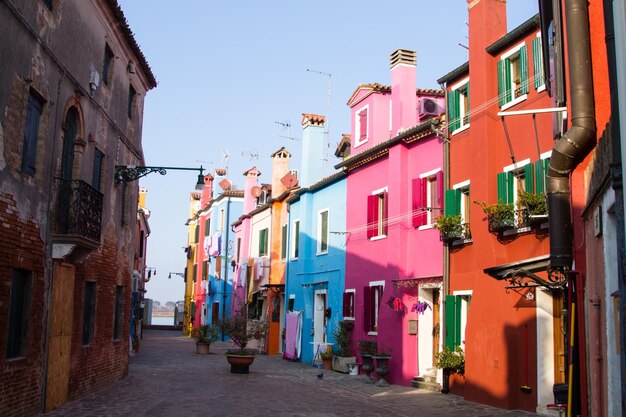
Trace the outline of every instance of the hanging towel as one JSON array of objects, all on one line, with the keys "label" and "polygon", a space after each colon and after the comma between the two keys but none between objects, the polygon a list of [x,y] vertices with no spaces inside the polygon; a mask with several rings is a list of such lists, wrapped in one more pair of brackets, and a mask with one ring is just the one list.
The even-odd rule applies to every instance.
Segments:
[{"label": "hanging towel", "polygon": [[212,256],[218,256],[219,254],[219,243],[218,239],[219,235],[216,233],[210,237],[211,241],[209,251],[209,255]]},{"label": "hanging towel", "polygon": [[263,276],[263,258],[255,258],[254,261],[254,279],[257,280],[261,279]]},{"label": "hanging towel", "polygon": [[300,357],[300,345],[301,341],[300,338],[301,316],[300,312],[288,312],[286,318],[285,343],[284,359],[295,360]]},{"label": "hanging towel", "polygon": [[210,250],[211,246],[211,240],[212,240],[210,236],[205,236],[204,238],[203,247],[205,252],[205,256],[208,257],[209,255]]}]

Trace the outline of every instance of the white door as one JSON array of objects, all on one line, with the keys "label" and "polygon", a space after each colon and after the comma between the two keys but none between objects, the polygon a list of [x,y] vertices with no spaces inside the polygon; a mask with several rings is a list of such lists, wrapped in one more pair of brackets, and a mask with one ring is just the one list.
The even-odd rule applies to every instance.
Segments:
[{"label": "white door", "polygon": [[317,344],[322,343],[326,341],[325,326],[326,293],[326,290],[316,290],[314,298],[314,336],[313,340],[317,348]]}]

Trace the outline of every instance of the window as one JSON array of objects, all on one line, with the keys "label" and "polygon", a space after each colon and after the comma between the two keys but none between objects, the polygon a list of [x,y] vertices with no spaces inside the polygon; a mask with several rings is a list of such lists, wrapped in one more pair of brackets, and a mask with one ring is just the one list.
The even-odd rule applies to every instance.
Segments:
[{"label": "window", "polygon": [[368,140],[368,106],[366,106],[355,112],[355,147],[357,147],[364,143]]},{"label": "window", "polygon": [[96,282],[85,281],[84,290],[83,312],[82,335],[82,345],[84,346],[93,343],[95,318],[96,296]]},{"label": "window", "polygon": [[378,332],[378,324],[379,308],[381,304],[384,286],[384,281],[378,281],[374,282],[370,282],[369,286],[364,286],[364,317],[363,321],[364,327],[364,331],[368,333],[374,333]]},{"label": "window", "polygon": [[295,295],[291,294],[289,297],[287,305],[287,310],[290,311],[294,311],[295,301]]},{"label": "window", "polygon": [[298,258],[299,254],[299,238],[300,220],[295,220],[293,223],[293,233],[292,238],[293,244],[292,257],[294,258]]},{"label": "window", "polygon": [[443,172],[439,169],[421,175],[412,181],[412,219],[414,227],[433,225],[441,214],[443,206]]},{"label": "window", "polygon": [[94,156],[92,176],[92,185],[96,190],[100,191],[101,185],[101,176],[104,153],[97,148],[95,148],[94,152]]},{"label": "window", "polygon": [[329,236],[328,219],[329,211],[330,210],[326,209],[318,212],[318,219],[317,242],[317,254],[323,254],[328,253],[328,244]]},{"label": "window", "polygon": [[286,224],[282,226],[281,241],[281,260],[282,260],[286,259],[287,253],[287,242],[288,238],[287,229],[287,224]]},{"label": "window", "polygon": [[207,280],[208,262],[205,259],[203,262],[202,260],[202,275],[201,279],[204,281],[205,280]]},{"label": "window", "polygon": [[103,65],[102,78],[105,85],[109,85],[109,84],[112,79],[112,71],[114,54],[108,44],[105,44],[105,49],[104,54]]},{"label": "window", "polygon": [[222,207],[219,212],[219,220],[218,226],[219,224],[219,229],[217,229],[221,232],[223,230],[224,226],[224,210]]},{"label": "window", "polygon": [[13,269],[12,274],[9,301],[8,321],[7,348],[6,355],[7,359],[26,356],[28,349],[28,334],[30,318],[31,304],[32,280],[32,272],[19,269]]},{"label": "window", "polygon": [[200,225],[198,224],[196,224],[194,228],[194,243],[198,243],[199,241],[199,237]]},{"label": "window", "polygon": [[268,228],[264,228],[259,231],[259,256],[266,256],[268,253]]},{"label": "window", "polygon": [[388,198],[387,193],[387,188],[373,192],[373,193],[367,197],[367,237],[369,238],[386,237],[388,224],[387,217],[387,202]]},{"label": "window", "polygon": [[123,295],[123,286],[118,285],[116,288],[115,297],[114,316],[113,339],[117,340],[121,338],[122,326],[124,298]]},{"label": "window", "polygon": [[542,91],[545,87],[544,72],[542,50],[542,40],[539,32],[536,38],[532,40],[533,58],[534,82],[535,89]]},{"label": "window", "polygon": [[211,220],[210,222],[210,217],[207,217],[205,221],[205,226],[204,235],[207,236],[210,234],[210,226]]},{"label": "window", "polygon": [[349,289],[344,291],[343,298],[343,319],[350,319],[354,320],[355,314],[355,289]]},{"label": "window", "polygon": [[469,79],[467,78],[452,86],[448,94],[448,108],[450,121],[449,126],[449,131],[454,133],[456,131],[469,126],[470,118],[469,103],[470,105],[470,92]]},{"label": "window", "polygon": [[241,237],[237,238],[236,256],[236,261],[238,262],[240,261],[241,243]]},{"label": "window", "polygon": [[444,345],[452,350],[453,350],[458,346],[464,345],[465,339],[465,331],[467,320],[467,316],[471,299],[471,294],[461,294],[459,295],[447,295],[445,302],[445,334]]},{"label": "window", "polygon": [[451,189],[446,190],[445,193],[444,216],[454,216],[461,215],[461,224],[469,224],[470,220],[470,190],[469,181],[467,181],[456,185]]},{"label": "window", "polygon": [[128,105],[127,112],[128,118],[132,118],[134,101],[137,93],[132,85],[130,85],[129,88],[128,101]]},{"label": "window", "polygon": [[504,172],[499,173],[497,178],[498,188],[498,201],[509,204],[515,204],[518,199],[518,192],[523,191],[534,193],[534,167],[529,160],[525,160],[504,168]]},{"label": "window", "polygon": [[525,44],[520,44],[517,47],[503,55],[497,65],[498,75],[498,85],[499,103],[500,107],[505,107],[508,103],[514,104],[526,98],[528,91],[528,63],[527,48]]},{"label": "window", "polygon": [[37,144],[39,132],[39,128],[43,105],[42,99],[32,90],[30,92],[26,117],[22,155],[22,164],[21,168],[23,172],[29,175],[34,175],[36,168],[36,162]]},{"label": "window", "polygon": [[193,268],[193,276],[192,274],[193,282],[196,283],[197,281],[197,263],[194,263]]},{"label": "window", "polygon": [[139,256],[141,259],[144,255],[145,234],[145,233],[142,229],[140,232],[139,241]]}]

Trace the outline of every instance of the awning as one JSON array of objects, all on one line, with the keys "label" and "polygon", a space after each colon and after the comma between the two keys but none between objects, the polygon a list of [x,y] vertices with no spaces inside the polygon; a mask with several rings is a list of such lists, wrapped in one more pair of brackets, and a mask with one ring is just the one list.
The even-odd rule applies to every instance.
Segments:
[{"label": "awning", "polygon": [[392,280],[393,286],[395,288],[413,288],[422,285],[430,283],[437,283],[442,282],[443,278],[442,276],[428,276],[426,277],[422,277],[402,279]]},{"label": "awning", "polygon": [[[537,272],[548,271],[550,264],[550,255],[546,255],[484,269],[484,273],[499,281],[506,280],[511,284],[510,288],[514,288],[536,286],[542,286],[548,288],[561,288],[567,283],[567,277],[564,275],[549,275],[547,280],[536,275]],[[531,282],[524,279],[531,279]]]}]

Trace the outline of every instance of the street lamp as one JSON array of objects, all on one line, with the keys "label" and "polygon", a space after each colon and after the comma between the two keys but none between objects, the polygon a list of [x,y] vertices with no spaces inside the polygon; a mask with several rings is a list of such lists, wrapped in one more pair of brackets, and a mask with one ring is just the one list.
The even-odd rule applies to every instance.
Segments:
[{"label": "street lamp", "polygon": [[176,275],[181,277],[184,278],[185,278],[185,274],[184,273],[174,272],[169,272],[168,279],[171,279],[172,275]]},{"label": "street lamp", "polygon": [[201,190],[204,186],[204,175],[203,173],[204,169],[201,164],[200,168],[177,167],[167,167],[147,166],[125,165],[115,165],[115,182],[118,183],[122,182],[124,183],[131,182],[154,172],[157,172],[162,175],[166,175],[167,170],[186,170],[199,171],[198,179],[196,185],[196,190]]}]

